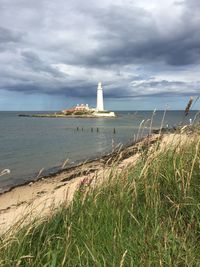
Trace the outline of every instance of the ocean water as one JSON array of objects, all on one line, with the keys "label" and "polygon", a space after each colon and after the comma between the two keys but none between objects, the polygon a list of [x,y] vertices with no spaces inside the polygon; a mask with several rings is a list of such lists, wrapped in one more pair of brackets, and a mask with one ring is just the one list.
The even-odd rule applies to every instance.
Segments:
[{"label": "ocean water", "polygon": [[[93,158],[99,157],[107,153],[112,151],[113,148],[119,144],[126,144],[134,141],[138,133],[138,127],[142,121],[152,118],[152,111],[128,111],[126,112],[117,112],[118,118],[70,118],[66,119],[60,118],[42,118],[20,117],[17,115],[23,112],[0,112],[0,172],[4,169],[10,169],[11,173],[6,175],[0,176],[0,192],[7,190],[11,187],[18,185],[36,178],[40,170],[43,169],[42,175],[58,171],[61,167],[66,159],[69,159],[66,167]],[[168,111],[165,118],[164,125],[171,127],[176,125],[183,121],[183,111]],[[153,123],[153,128],[159,128],[163,117],[163,111],[157,111],[154,116]],[[186,119],[184,119],[184,123],[189,123],[189,118],[194,118],[196,111],[192,111]],[[146,126],[139,136],[149,134],[148,121]],[[77,126],[80,129],[77,131]],[[114,134],[114,127],[116,132]]]}]

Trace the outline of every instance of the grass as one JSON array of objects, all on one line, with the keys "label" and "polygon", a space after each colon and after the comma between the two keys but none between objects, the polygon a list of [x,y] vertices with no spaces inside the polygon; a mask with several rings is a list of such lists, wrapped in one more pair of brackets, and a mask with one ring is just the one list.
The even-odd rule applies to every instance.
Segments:
[{"label": "grass", "polygon": [[160,143],[157,143],[154,149],[141,151],[141,156],[136,165],[124,170],[119,174],[114,167],[109,178],[101,185],[97,187],[91,187],[88,182],[82,183],[74,198],[73,202],[68,208],[64,205],[57,211],[43,221],[33,223],[24,227],[11,237],[2,236],[0,243],[0,266],[50,266],[84,266],[134,266],[200,266],[200,153],[200,143],[198,135],[195,139],[188,138],[189,142],[183,144],[171,145],[166,148],[160,148]]}]

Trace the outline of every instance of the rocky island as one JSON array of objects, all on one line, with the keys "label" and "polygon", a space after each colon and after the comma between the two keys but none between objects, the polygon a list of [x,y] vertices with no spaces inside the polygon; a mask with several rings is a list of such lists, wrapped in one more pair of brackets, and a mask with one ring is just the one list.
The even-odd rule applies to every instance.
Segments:
[{"label": "rocky island", "polygon": [[87,104],[78,104],[74,107],[67,109],[65,109],[60,112],[44,114],[19,114],[19,116],[26,117],[36,117],[55,118],[87,118],[106,117],[116,117],[116,115],[113,111],[109,111],[105,110],[104,109],[103,90],[101,82],[98,83],[97,92],[97,103],[96,108],[92,108]]}]

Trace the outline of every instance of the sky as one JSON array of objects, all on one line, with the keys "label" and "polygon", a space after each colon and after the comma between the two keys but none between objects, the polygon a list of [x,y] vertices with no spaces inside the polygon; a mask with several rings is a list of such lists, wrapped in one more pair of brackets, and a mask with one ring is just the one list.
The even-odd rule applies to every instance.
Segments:
[{"label": "sky", "polygon": [[[111,110],[134,110],[171,109],[184,109],[190,96],[194,97],[200,95],[200,0],[100,0],[55,0],[0,0],[0,110],[61,110],[72,106],[78,103],[87,103],[92,106],[96,106],[96,89],[99,81],[103,83],[105,107]],[[200,109],[198,102],[195,109]]]}]

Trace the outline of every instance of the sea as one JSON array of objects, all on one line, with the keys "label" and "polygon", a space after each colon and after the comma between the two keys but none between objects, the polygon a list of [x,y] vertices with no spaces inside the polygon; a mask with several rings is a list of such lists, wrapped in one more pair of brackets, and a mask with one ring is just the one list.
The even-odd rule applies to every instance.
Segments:
[{"label": "sea", "polygon": [[[93,159],[98,158],[113,151],[117,147],[129,144],[149,134],[152,128],[160,128],[161,123],[163,127],[173,128],[180,124],[189,124],[192,120],[199,121],[199,116],[197,111],[191,111],[187,117],[184,116],[184,111],[167,111],[164,118],[164,111],[116,111],[117,118],[45,118],[23,117],[17,116],[20,114],[34,114],[37,112],[0,112],[0,194],[13,187],[38,179],[39,176],[43,176],[54,173],[62,169],[64,164],[66,168]],[[1,175],[1,172],[5,169],[9,169],[10,173]],[[41,113],[51,113],[42,111]],[[152,127],[150,126],[152,120]]]}]

